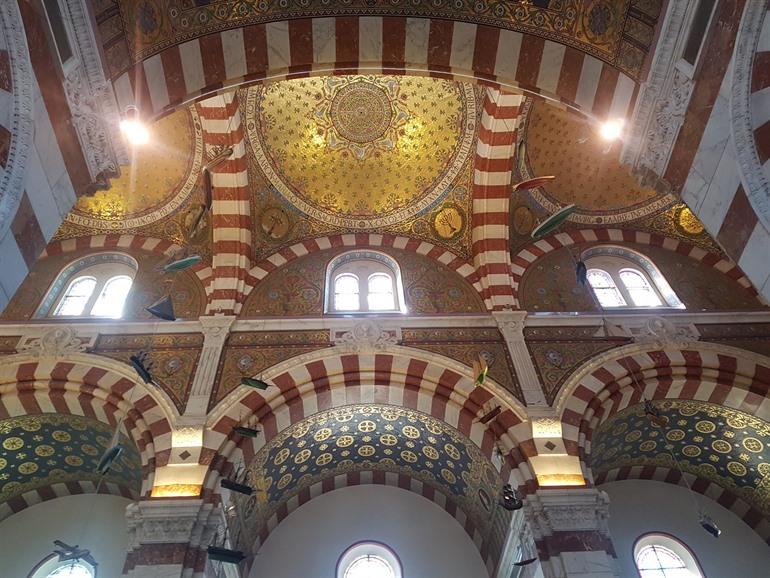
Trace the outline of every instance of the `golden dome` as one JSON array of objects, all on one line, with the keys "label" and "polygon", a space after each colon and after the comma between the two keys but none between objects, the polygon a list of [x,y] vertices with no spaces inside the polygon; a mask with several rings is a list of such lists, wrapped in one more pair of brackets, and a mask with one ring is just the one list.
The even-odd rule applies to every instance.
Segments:
[{"label": "golden dome", "polygon": [[326,223],[350,228],[372,228],[402,221],[429,207],[447,190],[471,152],[476,129],[476,101],[473,86],[433,78],[376,76],[348,76],[296,79],[250,88],[247,100],[247,129],[257,162],[273,186],[291,204],[303,212]]}]

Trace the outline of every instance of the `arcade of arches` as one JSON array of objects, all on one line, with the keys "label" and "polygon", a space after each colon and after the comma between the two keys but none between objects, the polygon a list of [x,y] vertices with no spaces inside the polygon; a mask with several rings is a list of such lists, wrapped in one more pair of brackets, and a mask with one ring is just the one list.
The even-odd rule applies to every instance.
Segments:
[{"label": "arcade of arches", "polygon": [[588,1],[300,0],[7,0],[0,2],[0,536],[1,575],[11,578],[199,578],[398,577],[501,578],[765,576],[770,565],[770,18],[767,0]]}]

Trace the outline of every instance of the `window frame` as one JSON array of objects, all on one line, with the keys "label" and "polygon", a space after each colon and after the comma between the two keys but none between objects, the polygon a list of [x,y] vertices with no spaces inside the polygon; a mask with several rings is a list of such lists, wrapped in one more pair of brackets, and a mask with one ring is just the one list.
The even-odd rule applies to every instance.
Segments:
[{"label": "window frame", "polygon": [[[116,317],[90,315],[92,310],[108,282],[117,277],[125,276],[131,279],[132,283],[124,302],[124,308],[129,299],[138,270],[138,263],[133,257],[120,253],[95,253],[67,263],[55,278],[36,310],[34,318],[38,319],[43,318],[69,320],[81,319],[100,320],[120,319]],[[93,277],[98,281],[80,315],[56,315],[61,303],[74,282],[80,277]]]},{"label": "window frame", "polygon": [[386,561],[393,571],[394,578],[403,578],[403,568],[400,559],[394,550],[387,545],[381,542],[372,540],[363,540],[353,544],[344,550],[338,559],[335,570],[335,578],[345,578],[345,574],[353,563],[360,558],[366,556],[376,556]]},{"label": "window frame", "polygon": [[[95,291],[99,284],[98,279],[92,275],[78,275],[70,281],[58,299],[51,315],[53,317],[75,317],[82,316],[82,313],[87,310],[88,304],[92,301]],[[70,293],[78,282],[92,280],[93,284],[84,302],[80,314],[71,316],[62,314],[59,313],[68,298],[70,298]]]},{"label": "window frame", "polygon": [[[680,311],[686,310],[686,306],[671,287],[666,279],[648,257],[623,247],[608,245],[599,245],[583,251],[580,257],[585,264],[588,271],[596,269],[609,274],[626,303],[626,306],[605,306],[600,303],[592,286],[587,282],[587,286],[594,301],[601,310],[622,311],[659,311],[663,310]],[[661,305],[657,306],[641,306],[636,304],[620,275],[625,270],[639,273],[644,279],[657,297]]]},{"label": "window frame", "polygon": [[677,537],[669,533],[660,531],[654,531],[642,534],[635,540],[631,548],[631,552],[636,572],[637,578],[642,578],[637,558],[639,553],[646,547],[651,546],[658,546],[668,549],[679,557],[685,563],[685,568],[691,572],[698,572],[693,578],[708,578],[693,550],[683,541]]},{"label": "window frame", "polygon": [[[406,314],[407,312],[400,269],[398,263],[390,256],[382,252],[370,250],[353,250],[341,254],[331,259],[327,266],[324,303],[324,314],[344,316],[388,316]],[[369,309],[370,280],[380,274],[388,276],[391,281],[394,308],[390,309]],[[348,310],[338,309],[336,305],[336,280],[345,275],[354,276],[358,281],[358,292],[359,306],[358,310]]]},{"label": "window frame", "polygon": [[684,52],[687,46],[694,23],[695,16],[702,4],[703,0],[697,0],[697,2],[693,2],[689,9],[686,20],[676,53],[678,55],[674,66],[686,76],[691,79],[695,77],[700,67],[703,50],[713,25],[718,5],[718,0],[715,1],[708,19],[693,63],[688,62],[684,57]]},{"label": "window frame", "polygon": [[[58,554],[52,553],[39,562],[32,569],[27,576],[27,578],[47,578],[51,573],[59,568],[66,566],[69,561],[60,562],[58,559]],[[84,560],[78,560],[76,561],[86,567],[91,573],[93,578],[97,578],[98,574],[98,564],[95,566]]]},{"label": "window frame", "polygon": [[70,21],[67,17],[69,10],[66,1],[58,0],[49,0],[58,6],[59,16],[60,16],[64,35],[67,41],[71,55],[65,61],[62,57],[59,44],[56,37],[48,8],[45,1],[42,2],[45,15],[49,30],[57,56],[66,77],[77,65],[78,59],[76,48],[76,43],[72,40],[76,37]]}]

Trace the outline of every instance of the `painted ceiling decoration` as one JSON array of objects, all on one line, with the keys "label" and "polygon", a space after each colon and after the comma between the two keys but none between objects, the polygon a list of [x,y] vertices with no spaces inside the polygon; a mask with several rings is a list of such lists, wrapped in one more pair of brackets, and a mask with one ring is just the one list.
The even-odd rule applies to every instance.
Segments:
[{"label": "painted ceiling decoration", "polygon": [[[435,0],[326,0],[322,2],[308,2],[304,0],[213,0],[205,2],[192,2],[185,0],[108,0],[99,3],[96,15],[112,74],[117,75],[133,63],[165,48],[192,38],[231,28],[292,18],[356,15],[371,15],[449,19],[515,30],[550,39],[576,48],[609,62],[635,77],[640,74],[644,59],[654,38],[654,27],[661,9],[661,0],[640,2],[600,0],[539,0],[517,1]],[[124,29],[124,23],[129,23],[130,29]]]},{"label": "painted ceiling decoration", "polygon": [[[368,75],[319,77],[290,80],[249,88],[246,97],[246,129],[256,162],[271,188],[279,194],[284,210],[297,211],[327,225],[345,229],[374,229],[404,222],[441,204],[458,179],[466,175],[464,168],[473,157],[481,91],[473,85],[429,78]],[[462,209],[445,207],[436,232],[447,240],[456,237],[464,227]],[[289,221],[272,208],[269,216],[263,213],[261,224],[265,235],[280,238]]]},{"label": "painted ceiling decoration", "polygon": [[[0,503],[8,501],[27,492],[43,488],[53,484],[86,481],[98,484],[101,477],[95,470],[114,433],[114,427],[87,417],[57,414],[38,414],[0,420]],[[122,494],[136,498],[141,490],[142,472],[140,455],[133,442],[122,433],[119,439],[125,450],[112,466],[104,478],[104,482],[117,485]]]},{"label": "painted ceiling decoration", "polygon": [[111,180],[109,189],[80,197],[63,225],[85,232],[101,232],[122,231],[150,225],[175,213],[185,204],[198,183],[203,157],[203,144],[201,124],[194,107],[185,107],[155,122],[151,127],[152,141],[147,146],[133,148],[133,158],[130,166],[120,166],[120,177]]},{"label": "painted ceiling decoration", "polygon": [[770,460],[767,455],[770,444],[770,423],[743,412],[706,402],[673,399],[653,402],[667,422],[665,429],[655,426],[644,414],[643,404],[638,404],[617,413],[600,425],[593,434],[591,452],[591,465],[595,478],[618,468],[633,466],[655,466],[669,468],[676,467],[669,453],[673,452],[683,471],[714,483],[734,494],[766,516],[770,515]]},{"label": "painted ceiling decoration", "polygon": [[248,468],[249,477],[265,493],[247,498],[235,496],[244,535],[249,546],[254,543],[262,526],[280,506],[303,489],[327,478],[351,472],[379,471],[403,474],[426,483],[455,502],[483,533],[494,521],[507,515],[496,504],[502,481],[497,470],[474,443],[442,421],[420,412],[397,406],[368,404],[347,406],[318,413],[284,430],[261,449]]},{"label": "painted ceiling decoration", "polygon": [[[615,146],[608,150],[607,143],[597,135],[595,126],[583,117],[540,101],[530,100],[525,107],[525,125],[524,138],[526,154],[518,158],[518,168],[524,180],[540,175],[555,175],[555,179],[542,187],[530,190],[529,194],[547,213],[552,213],[566,204],[573,203],[577,204],[577,212],[570,217],[570,221],[583,224],[614,224],[638,219],[658,213],[674,203],[674,197],[640,185],[638,181],[619,160],[620,147]],[[530,227],[522,210],[517,219],[519,229],[526,229]],[[687,225],[694,229],[695,224],[688,220]]]}]

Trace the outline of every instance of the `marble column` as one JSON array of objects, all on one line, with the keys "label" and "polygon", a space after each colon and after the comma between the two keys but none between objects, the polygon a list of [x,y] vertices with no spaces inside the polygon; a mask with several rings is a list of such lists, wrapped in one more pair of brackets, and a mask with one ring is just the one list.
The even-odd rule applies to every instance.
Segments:
[{"label": "marble column", "polygon": [[130,578],[204,578],[206,565],[206,550],[222,520],[221,512],[211,504],[207,504],[199,499],[149,499],[130,504],[126,510],[129,535],[129,552],[124,565],[123,576]]},{"label": "marble column", "polygon": [[615,578],[619,576],[614,548],[608,531],[609,499],[606,493],[594,488],[576,488],[572,489],[541,489],[526,498],[524,510],[528,528],[534,538],[540,565],[544,578]]}]

